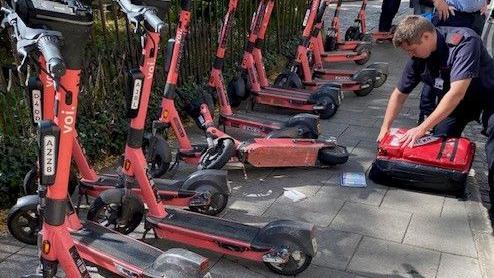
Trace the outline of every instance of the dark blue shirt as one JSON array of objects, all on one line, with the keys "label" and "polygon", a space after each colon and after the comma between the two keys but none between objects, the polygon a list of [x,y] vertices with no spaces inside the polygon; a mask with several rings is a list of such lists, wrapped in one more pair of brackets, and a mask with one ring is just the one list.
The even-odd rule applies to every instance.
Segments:
[{"label": "dark blue shirt", "polygon": [[[472,30],[468,28],[448,27],[437,27],[437,49],[427,58],[411,58],[406,65],[401,78],[396,86],[402,93],[409,94],[421,81],[433,88],[433,92],[441,97],[449,91],[451,82],[466,79],[472,79],[463,101],[481,106],[485,108],[484,104],[488,104],[490,108],[494,108],[494,61],[485,48],[480,37]],[[461,39],[458,43],[451,43],[450,37],[455,34],[459,34]]]}]

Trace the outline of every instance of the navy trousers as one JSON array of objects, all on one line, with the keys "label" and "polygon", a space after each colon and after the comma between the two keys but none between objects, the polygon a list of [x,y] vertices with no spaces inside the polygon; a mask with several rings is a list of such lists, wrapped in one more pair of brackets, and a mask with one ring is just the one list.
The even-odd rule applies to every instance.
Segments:
[{"label": "navy trousers", "polygon": [[379,22],[379,31],[381,32],[385,32],[389,31],[392,25],[392,22],[399,9],[401,2],[401,0],[383,0]]}]

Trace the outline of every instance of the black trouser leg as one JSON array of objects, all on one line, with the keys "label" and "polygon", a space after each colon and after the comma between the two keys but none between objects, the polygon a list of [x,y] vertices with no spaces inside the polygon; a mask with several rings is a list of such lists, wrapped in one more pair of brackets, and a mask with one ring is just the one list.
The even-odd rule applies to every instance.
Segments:
[{"label": "black trouser leg", "polygon": [[401,0],[384,0],[382,5],[380,18],[379,21],[379,31],[381,32],[385,32],[389,31],[392,25],[392,23],[393,19],[398,11],[400,6]]},{"label": "black trouser leg", "polygon": [[433,112],[437,105],[437,97],[430,86],[424,83],[422,89],[420,97],[420,112],[419,116],[418,123],[419,124],[428,116]]}]

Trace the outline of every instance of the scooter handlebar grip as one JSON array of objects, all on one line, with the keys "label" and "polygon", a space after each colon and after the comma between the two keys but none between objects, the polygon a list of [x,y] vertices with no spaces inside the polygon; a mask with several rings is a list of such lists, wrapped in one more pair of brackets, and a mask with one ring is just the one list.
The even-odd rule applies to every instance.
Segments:
[{"label": "scooter handlebar grip", "polygon": [[59,78],[64,75],[66,70],[66,66],[63,59],[58,46],[58,38],[51,36],[44,36],[38,39],[37,45],[39,50],[42,54],[46,62],[48,72],[55,78]]},{"label": "scooter handlebar grip", "polygon": [[161,32],[162,29],[164,25],[164,23],[156,14],[154,10],[149,10],[144,13],[144,17],[147,23],[157,32]]}]

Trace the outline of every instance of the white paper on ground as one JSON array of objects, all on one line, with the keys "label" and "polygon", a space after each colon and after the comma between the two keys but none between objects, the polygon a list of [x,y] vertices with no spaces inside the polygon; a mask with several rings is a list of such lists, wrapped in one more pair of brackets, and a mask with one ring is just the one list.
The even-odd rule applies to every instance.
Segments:
[{"label": "white paper on ground", "polygon": [[365,187],[367,186],[365,173],[361,172],[344,172],[342,175],[341,182],[341,186],[352,187]]},{"label": "white paper on ground", "polygon": [[472,167],[469,172],[468,176],[473,177],[475,177],[475,171]]},{"label": "white paper on ground", "polygon": [[283,188],[285,190],[283,195],[288,198],[292,200],[293,202],[297,202],[306,198],[306,195],[303,193],[293,189]]}]

